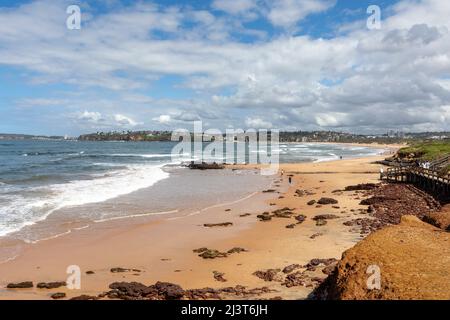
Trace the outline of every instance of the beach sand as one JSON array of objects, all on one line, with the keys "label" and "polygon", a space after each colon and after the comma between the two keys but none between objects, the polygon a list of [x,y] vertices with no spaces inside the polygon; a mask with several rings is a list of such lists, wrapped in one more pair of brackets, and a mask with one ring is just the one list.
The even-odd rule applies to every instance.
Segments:
[{"label": "beach sand", "polygon": [[[378,183],[380,165],[372,163],[376,160],[382,160],[382,156],[317,163],[282,164],[283,176],[274,176],[274,192],[260,193],[236,203],[210,208],[199,213],[181,217],[163,218],[149,222],[136,218],[131,225],[120,220],[102,223],[61,237],[27,245],[21,255],[10,261],[0,264],[0,299],[49,299],[52,293],[65,292],[69,298],[83,294],[96,295],[107,290],[110,283],[118,281],[136,281],[149,285],[161,280],[181,285],[184,289],[210,287],[216,288],[239,285],[253,288],[266,286],[277,291],[264,294],[261,298],[281,297],[285,299],[304,299],[312,292],[312,287],[297,286],[289,288],[276,281],[267,282],[253,275],[254,271],[272,268],[281,268],[294,263],[303,265],[314,258],[340,258],[342,253],[361,239],[360,234],[352,232],[342,222],[361,215],[358,196],[352,192],[333,193],[334,190],[361,183]],[[7,283],[25,281],[42,282],[65,281],[67,277],[66,268],[71,265],[78,265],[81,270],[81,290],[70,290],[64,287],[56,289],[5,289]],[[270,221],[262,222],[257,219],[256,215],[284,207],[294,208],[295,214],[303,214],[308,218],[290,230],[286,225],[296,222],[293,218],[274,218]],[[204,259],[192,250],[200,247],[206,247],[223,251],[236,247],[246,248],[247,252],[235,253],[223,258]],[[309,200],[317,200],[322,197],[330,197],[338,200],[338,209],[326,204],[321,207],[306,205]],[[317,226],[311,218],[318,214],[335,214],[340,218],[331,220],[324,226]],[[206,228],[203,223],[233,222],[232,226]],[[116,267],[137,269],[141,271],[112,273],[110,269]],[[213,271],[224,273],[225,282],[216,281],[213,276]],[[314,195],[296,196],[296,189],[307,190]],[[288,183],[288,175],[292,175],[292,184]],[[321,234],[311,240],[313,234]],[[318,273],[323,279],[326,275]],[[252,165],[246,169],[255,169]],[[95,272],[88,275],[86,271]]]}]

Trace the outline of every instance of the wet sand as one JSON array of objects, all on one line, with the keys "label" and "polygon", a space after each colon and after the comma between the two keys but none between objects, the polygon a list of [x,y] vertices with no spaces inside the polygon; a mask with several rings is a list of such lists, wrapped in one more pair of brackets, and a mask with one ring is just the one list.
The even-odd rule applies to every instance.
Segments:
[{"label": "wet sand", "polygon": [[[361,237],[348,229],[342,222],[359,216],[359,200],[352,192],[332,193],[337,189],[360,183],[378,182],[380,166],[371,163],[384,157],[378,156],[366,158],[316,163],[285,164],[279,166],[284,172],[283,176],[274,177],[274,192],[259,193],[231,205],[213,207],[195,214],[181,217],[164,218],[149,222],[136,218],[131,225],[119,220],[98,224],[94,227],[77,231],[62,237],[27,246],[18,258],[0,265],[0,299],[49,299],[51,293],[65,292],[69,298],[83,294],[96,295],[107,290],[110,283],[117,281],[135,281],[150,285],[160,280],[175,283],[186,289],[208,287],[218,288],[227,286],[242,285],[252,288],[266,286],[277,291],[265,294],[261,298],[281,297],[285,299],[305,299],[313,288],[301,286],[288,288],[275,281],[267,282],[255,276],[253,272],[270,268],[280,268],[296,263],[304,265],[313,258],[340,258],[343,251],[353,246]],[[9,282],[30,281],[37,282],[63,281],[67,279],[66,268],[70,265],[78,265],[82,270],[81,290],[55,289],[4,289]],[[266,222],[258,221],[256,215],[285,207],[293,208],[295,213],[305,215],[307,220],[289,230],[286,225],[294,223],[295,219],[275,218]],[[230,255],[224,258],[203,259],[191,250],[203,247],[225,251],[234,247],[242,247],[249,251]],[[309,200],[317,200],[322,197],[330,197],[338,200],[337,209],[328,204],[320,207],[306,205]],[[340,218],[331,220],[324,226],[318,226],[311,218],[318,214],[335,214]],[[233,222],[232,226],[206,228],[203,223]],[[109,270],[115,267],[137,269],[141,271],[113,273]],[[224,273],[225,282],[220,282],[213,278],[213,271]],[[296,189],[309,190],[314,195],[295,196]],[[288,183],[288,175],[292,175],[292,184]],[[312,234],[322,234],[311,240]],[[88,276],[85,271],[94,271]],[[254,169],[253,165],[245,168]]]}]

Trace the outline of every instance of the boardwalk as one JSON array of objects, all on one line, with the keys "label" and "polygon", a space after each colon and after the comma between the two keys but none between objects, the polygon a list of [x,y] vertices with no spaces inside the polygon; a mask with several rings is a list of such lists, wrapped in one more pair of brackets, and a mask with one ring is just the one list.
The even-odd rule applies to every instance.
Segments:
[{"label": "boardwalk", "polygon": [[[427,169],[414,165],[409,165],[407,166],[401,166],[389,168],[386,173],[382,175],[381,179],[385,178],[387,181],[396,182],[403,182],[410,183],[434,195],[438,198],[443,200],[446,202],[450,202],[450,174],[443,174],[437,170],[439,166],[430,166],[437,169]],[[446,161],[449,161],[450,157],[446,157]],[[439,160],[439,164],[446,163]]]}]

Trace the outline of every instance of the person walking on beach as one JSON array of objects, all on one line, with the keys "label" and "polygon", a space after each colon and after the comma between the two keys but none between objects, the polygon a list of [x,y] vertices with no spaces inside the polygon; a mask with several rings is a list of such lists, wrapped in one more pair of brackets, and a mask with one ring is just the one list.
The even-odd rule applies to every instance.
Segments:
[{"label": "person walking on beach", "polygon": [[384,171],[383,167],[380,167],[380,180],[382,180],[383,179]]},{"label": "person walking on beach", "polygon": [[290,175],[289,177],[288,181],[289,179],[289,184],[293,183],[292,182],[292,177]]}]

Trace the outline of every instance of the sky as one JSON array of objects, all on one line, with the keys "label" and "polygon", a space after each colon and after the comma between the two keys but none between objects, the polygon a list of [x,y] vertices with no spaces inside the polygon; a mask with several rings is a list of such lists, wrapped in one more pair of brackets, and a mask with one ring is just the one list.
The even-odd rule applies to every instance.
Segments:
[{"label": "sky", "polygon": [[[202,120],[203,128],[234,129],[329,130],[362,133],[383,133],[388,130],[417,131],[450,130],[450,0],[210,0],[183,1],[79,0],[1,0],[0,5],[0,132],[73,136],[99,131],[192,129],[192,120]],[[81,29],[68,29],[67,22],[71,15],[66,12],[69,5],[78,5],[81,13]],[[367,12],[370,5],[379,6],[381,15],[379,29],[366,22],[373,18],[373,11]]]}]

